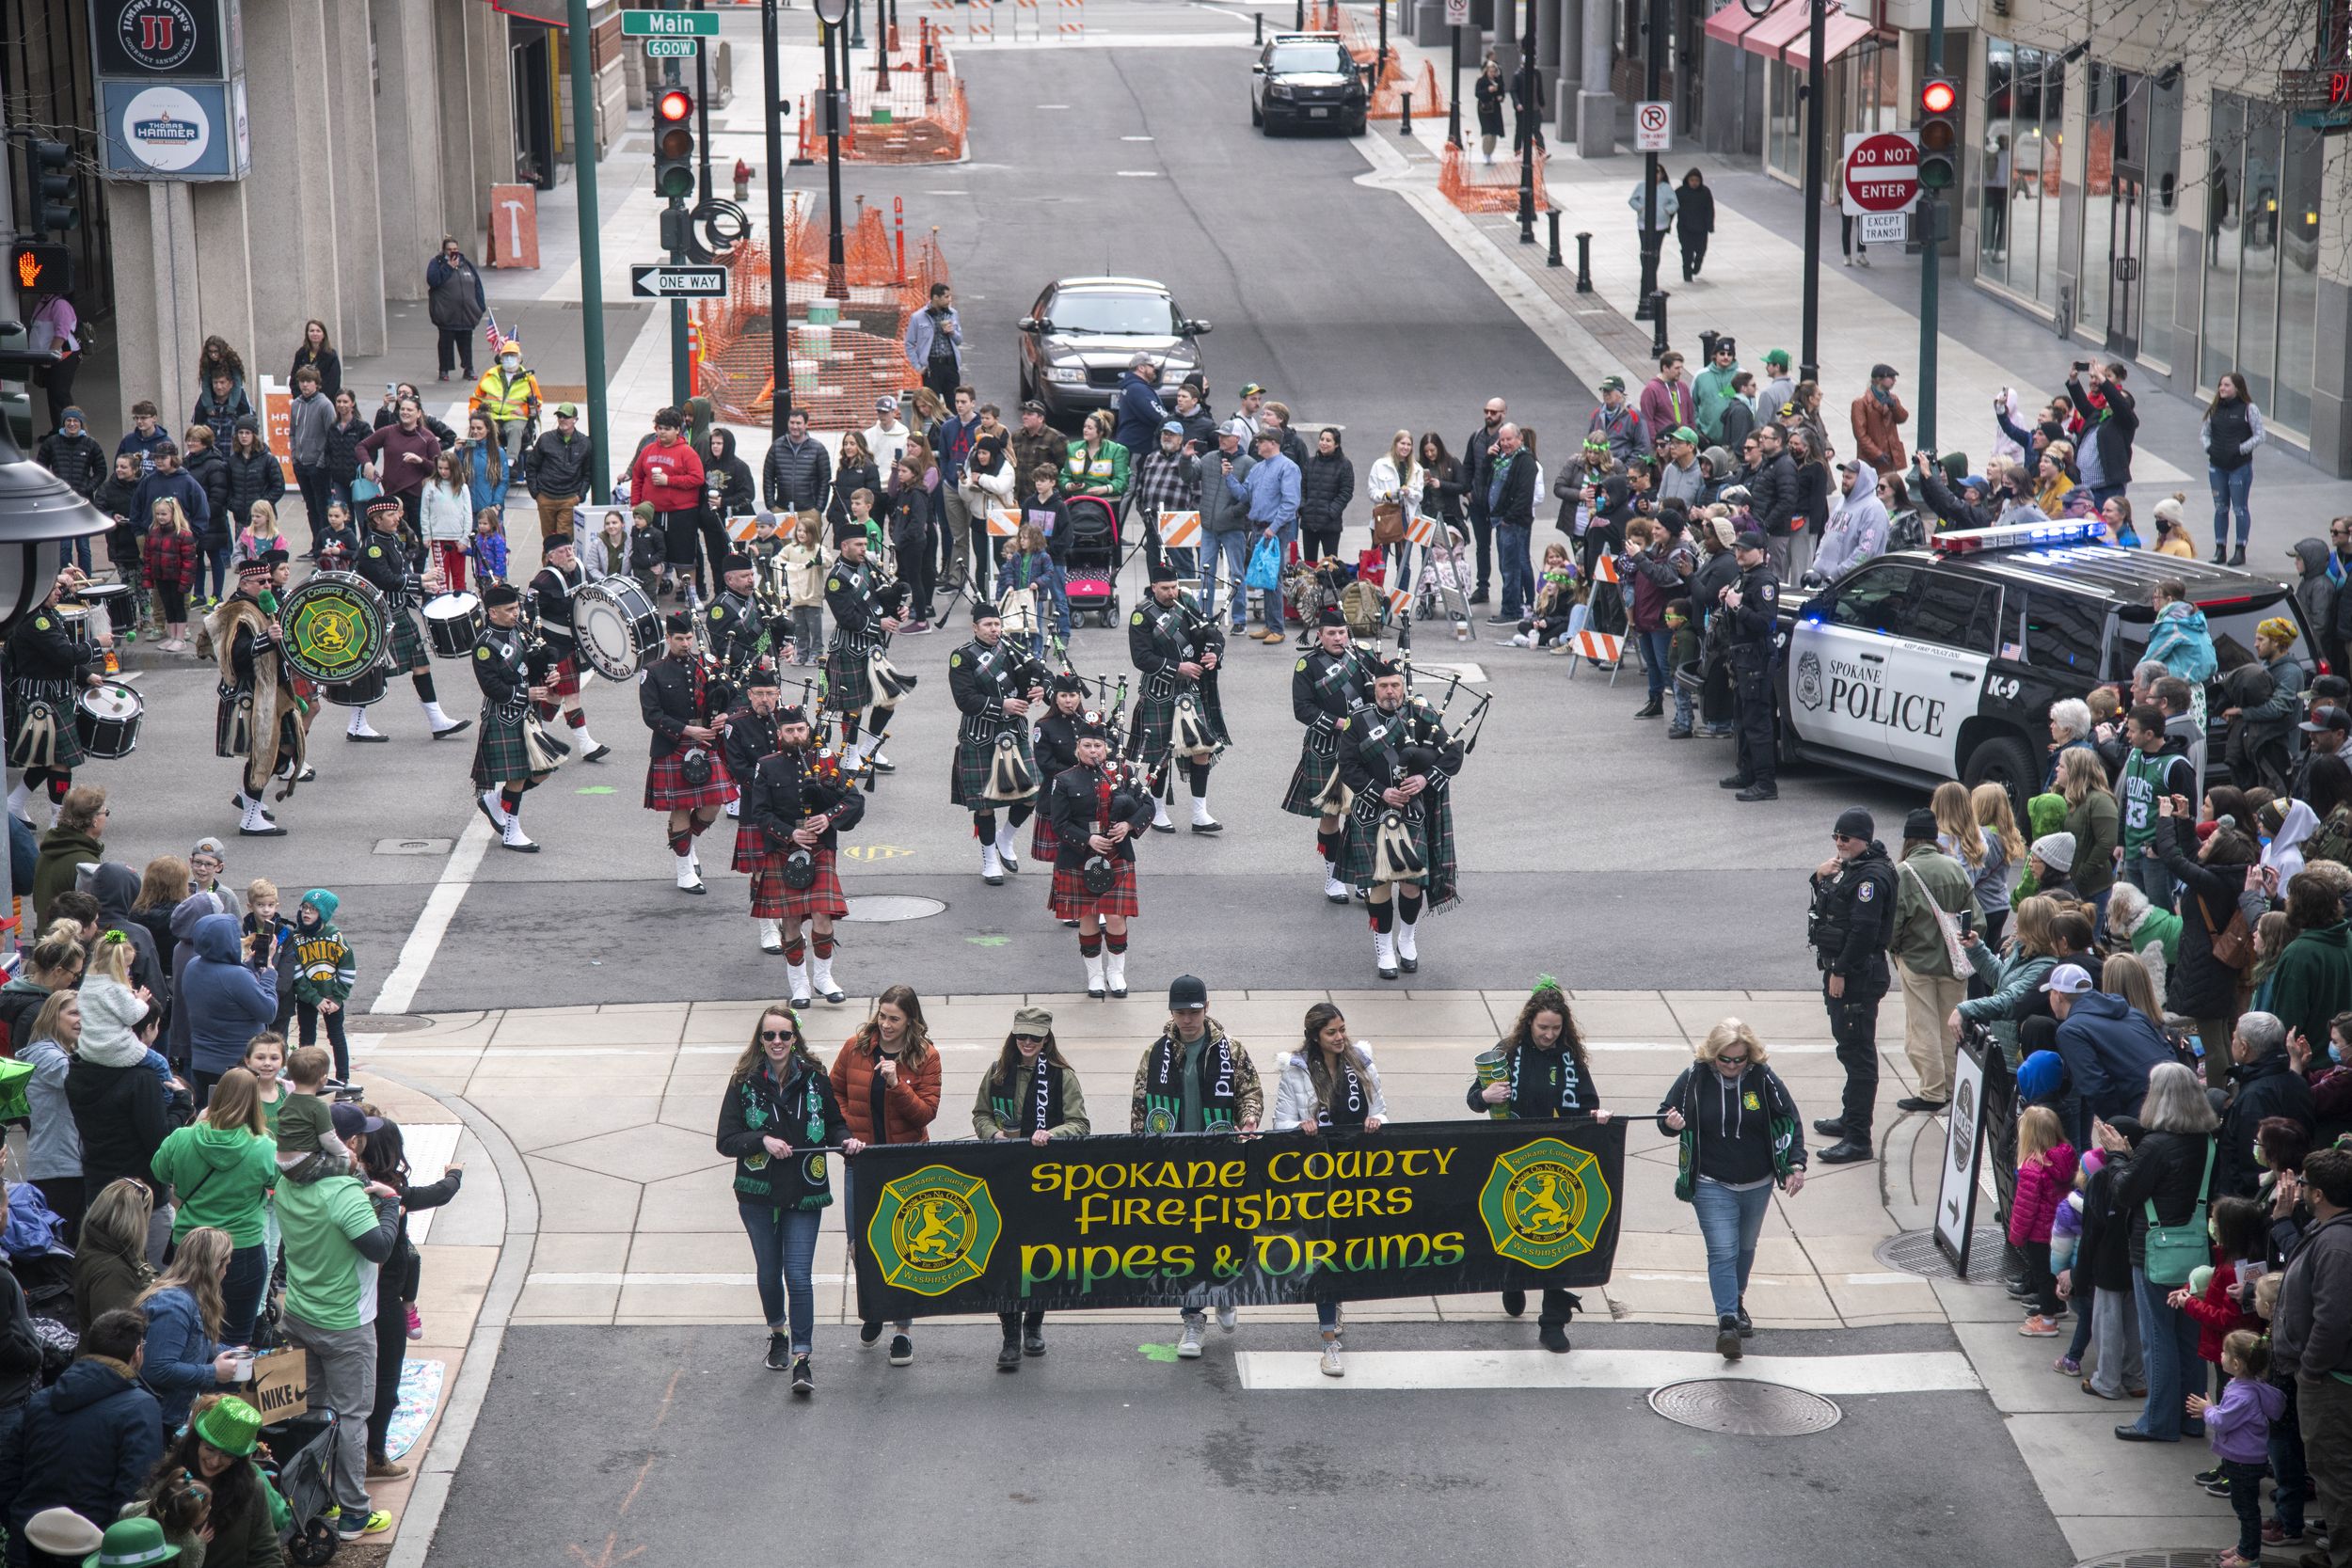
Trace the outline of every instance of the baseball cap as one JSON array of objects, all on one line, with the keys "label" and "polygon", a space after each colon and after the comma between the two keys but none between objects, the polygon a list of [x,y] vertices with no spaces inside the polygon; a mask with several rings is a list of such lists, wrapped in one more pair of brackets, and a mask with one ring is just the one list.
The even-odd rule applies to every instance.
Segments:
[{"label": "baseball cap", "polygon": [[1670,433],[1670,440],[1696,446],[1700,444],[1700,436],[1694,429],[1686,425],[1677,427]]},{"label": "baseball cap", "polygon": [[1790,355],[1785,349],[1775,348],[1766,352],[1763,362],[1769,367],[1772,366],[1787,367],[1791,363]]},{"label": "baseball cap", "polygon": [[347,1102],[338,1102],[331,1109],[331,1120],[336,1136],[345,1139],[378,1132],[385,1124],[382,1118],[369,1116],[357,1105]]},{"label": "baseball cap", "polygon": [[1237,417],[1228,420],[1220,431],[1220,435],[1229,435],[1245,441],[1252,439],[1253,432],[1246,420]]},{"label": "baseball cap", "polygon": [[1247,397],[1256,395],[1263,395],[1265,388],[1260,384],[1253,382],[1248,382],[1241,387],[1237,395],[1241,397]]},{"label": "baseball cap", "polygon": [[1758,531],[1742,531],[1735,537],[1734,547],[1739,550],[1762,552],[1767,548],[1766,536]]},{"label": "baseball cap", "polygon": [[2063,964],[2057,967],[2040,990],[2045,992],[2068,995],[2079,995],[2093,990],[2093,984],[2088,973],[2081,965]]},{"label": "baseball cap", "polygon": [[1048,411],[1045,404],[1041,401],[1034,399],[1023,401],[1020,406],[1020,411],[1025,414],[1033,412],[1041,416],[1046,415]]},{"label": "baseball cap", "polygon": [[1178,976],[1170,985],[1168,995],[1168,1006],[1171,1011],[1206,1007],[1209,999],[1205,982],[1188,974]]},{"label": "baseball cap", "polygon": [[1867,810],[1858,807],[1850,807],[1840,813],[1835,823],[1834,832],[1837,836],[1867,841],[1874,837],[1875,826],[1873,817]]},{"label": "baseball cap", "polygon": [[877,398],[875,407],[878,412],[895,412],[900,405],[896,395],[884,394]]},{"label": "baseball cap", "polygon": [[1626,388],[1626,382],[1622,376],[1613,374],[1605,377],[1597,384],[1597,391],[1604,392],[1614,391],[1623,392]]},{"label": "baseball cap", "polygon": [[554,411],[556,417],[577,419],[579,415],[579,410],[576,404],[569,403],[558,404]]},{"label": "baseball cap", "polygon": [[1184,426],[1182,420],[1174,419],[1170,419],[1164,421],[1160,428],[1163,433],[1173,433],[1182,436],[1184,432]]},{"label": "baseball cap", "polygon": [[2322,706],[2314,709],[2311,719],[2300,723],[2297,728],[2306,733],[2318,733],[2330,730],[2341,733],[2352,733],[2352,714],[2341,707]]}]

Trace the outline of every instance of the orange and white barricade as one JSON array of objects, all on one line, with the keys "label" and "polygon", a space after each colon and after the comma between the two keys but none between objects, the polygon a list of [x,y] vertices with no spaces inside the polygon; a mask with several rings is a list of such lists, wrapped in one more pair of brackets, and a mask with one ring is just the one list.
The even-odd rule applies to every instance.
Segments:
[{"label": "orange and white barricade", "polygon": [[1168,548],[1194,548],[1200,546],[1201,535],[1200,514],[1197,511],[1162,511],[1157,515],[1157,525],[1163,546]]},{"label": "orange and white barricade", "polygon": [[1621,586],[1621,578],[1615,556],[1605,551],[1597,556],[1595,568],[1595,578],[1598,581]]},{"label": "orange and white barricade", "polygon": [[1412,545],[1425,548],[1433,545],[1437,538],[1438,521],[1433,515],[1416,512],[1408,519],[1406,525],[1406,538]]},{"label": "orange and white barricade", "polygon": [[1010,37],[1016,40],[1022,38],[1025,28],[1026,36],[1034,40],[1041,40],[1041,23],[1039,0],[1014,0],[1015,8],[1012,20]]},{"label": "orange and white barricade", "polygon": [[969,40],[993,40],[993,0],[968,0],[965,10],[966,37]]},{"label": "orange and white barricade", "polygon": [[1059,15],[1058,35],[1062,40],[1083,39],[1085,34],[1084,0],[1058,0]]},{"label": "orange and white barricade", "polygon": [[725,532],[730,539],[738,543],[747,543],[756,535],[757,520],[755,515],[734,515],[726,518],[724,525]]},{"label": "orange and white barricade", "polygon": [[1015,509],[1000,506],[991,506],[987,513],[987,531],[992,538],[1012,539],[1018,534],[1022,516]]}]

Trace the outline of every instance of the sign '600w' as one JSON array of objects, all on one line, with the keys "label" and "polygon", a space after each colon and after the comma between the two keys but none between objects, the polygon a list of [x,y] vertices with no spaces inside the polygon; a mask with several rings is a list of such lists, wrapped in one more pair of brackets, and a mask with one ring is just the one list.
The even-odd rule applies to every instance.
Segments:
[{"label": "sign '600w'", "polygon": [[850,1214],[863,1319],[1024,1309],[1279,1304],[1596,1285],[1608,1279],[1618,1230],[1626,1123],[1470,1121],[1389,1126],[1371,1135],[1109,1135],[1036,1147],[1025,1141],[870,1147],[850,1162]]}]

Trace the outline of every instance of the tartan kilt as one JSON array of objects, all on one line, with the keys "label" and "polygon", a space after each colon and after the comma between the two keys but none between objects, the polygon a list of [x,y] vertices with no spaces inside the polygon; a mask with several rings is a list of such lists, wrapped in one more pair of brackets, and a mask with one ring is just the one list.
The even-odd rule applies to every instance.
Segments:
[{"label": "tartan kilt", "polygon": [[[1429,913],[1448,908],[1458,899],[1458,865],[1450,799],[1432,800],[1424,793],[1422,817],[1417,826],[1408,820],[1430,871],[1422,879]],[[1343,825],[1343,848],[1337,873],[1341,879],[1356,886],[1373,886],[1379,821],[1387,809],[1375,795],[1364,795],[1347,816]]]},{"label": "tartan kilt", "polygon": [[756,871],[766,851],[765,834],[759,830],[739,820],[730,865],[732,872],[749,875]]},{"label": "tartan kilt", "polygon": [[250,749],[250,715],[244,705],[245,692],[239,691],[218,697],[216,706],[215,739],[215,756],[224,759],[244,757]]},{"label": "tartan kilt", "polygon": [[712,768],[710,781],[698,788],[688,784],[683,774],[684,747],[648,764],[644,806],[652,810],[692,810],[722,807],[737,796],[737,787],[728,775],[723,755],[714,748],[707,749]]},{"label": "tartan kilt", "polygon": [[785,854],[763,855],[751,873],[752,915],[759,919],[807,920],[819,915],[837,919],[847,914],[846,899],[837,874],[835,850],[820,847],[812,851],[816,863],[816,878],[808,888],[797,891],[787,886],[783,876]]},{"label": "tartan kilt", "polygon": [[[81,766],[87,758],[78,736],[76,721],[77,705],[70,696],[62,700],[39,699],[49,707],[54,721],[48,744],[51,757],[41,765],[55,771],[66,771]],[[24,767],[31,751],[39,742],[28,731],[35,701],[26,701],[11,736],[9,766]]]},{"label": "tartan kilt", "polygon": [[1321,802],[1333,784],[1338,766],[1336,756],[1320,756],[1312,750],[1312,735],[1311,731],[1308,739],[1302,742],[1301,754],[1281,804],[1281,809],[1291,815],[1318,818],[1324,815]]},{"label": "tartan kilt", "polygon": [[[991,800],[988,792],[996,750],[995,736],[984,741],[970,741],[959,738],[955,747],[951,781],[951,803],[977,812],[1018,802]],[[1029,761],[1033,775],[1037,769],[1030,736],[1025,725],[1017,725],[1003,732],[1015,735],[1020,753]],[[1035,800],[1035,790],[1022,800]]]},{"label": "tartan kilt", "polygon": [[1044,812],[1040,810],[1033,817],[1034,828],[1030,854],[1032,861],[1052,863],[1057,860],[1059,842],[1057,832]]},{"label": "tartan kilt", "polygon": [[1057,919],[1077,919],[1086,914],[1135,916],[1139,913],[1135,861],[1115,860],[1116,879],[1111,889],[1099,896],[1087,891],[1080,868],[1057,865],[1053,876],[1048,905],[1049,911]]},{"label": "tartan kilt", "polygon": [[824,664],[827,686],[827,706],[834,712],[843,713],[858,712],[871,705],[875,695],[872,679],[869,656],[835,649],[827,653]]},{"label": "tartan kilt", "polygon": [[1137,697],[1130,736],[1128,756],[1147,768],[1157,768],[1169,754],[1176,699],[1173,695],[1158,698],[1144,694]]},{"label": "tartan kilt", "polygon": [[405,606],[389,610],[388,615],[391,667],[394,673],[407,673],[429,665],[429,647],[414,609]]},{"label": "tartan kilt", "polygon": [[550,702],[580,695],[581,689],[581,677],[577,652],[564,656],[550,673],[546,685],[549,694]]},{"label": "tartan kilt", "polygon": [[477,788],[487,788],[510,781],[529,778],[533,771],[524,735],[525,719],[521,715],[510,720],[486,709],[480,720],[472,776]]}]

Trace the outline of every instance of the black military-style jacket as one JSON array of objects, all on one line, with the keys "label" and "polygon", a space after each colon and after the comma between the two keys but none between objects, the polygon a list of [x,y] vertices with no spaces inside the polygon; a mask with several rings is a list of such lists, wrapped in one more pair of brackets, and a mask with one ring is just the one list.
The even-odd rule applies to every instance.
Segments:
[{"label": "black military-style jacket", "polygon": [[1204,654],[1223,655],[1226,635],[1213,617],[1205,616],[1189,595],[1180,594],[1175,603],[1164,607],[1148,594],[1131,616],[1128,626],[1130,660],[1147,677],[1158,676],[1176,677],[1179,663],[1199,662]]},{"label": "black military-style jacket", "polygon": [[650,757],[658,761],[692,744],[682,733],[688,724],[710,725],[721,701],[696,656],[691,654],[682,657],[666,656],[644,671],[640,687],[641,715],[652,733]]},{"label": "black military-style jacket", "polygon": [[826,608],[835,626],[834,646],[851,653],[870,653],[881,646],[884,633],[880,624],[882,617],[873,595],[881,581],[881,570],[870,558],[856,564],[837,558],[828,571],[826,582]]},{"label": "black military-style jacket", "polygon": [[1372,705],[1374,698],[1374,683],[1367,665],[1352,648],[1335,656],[1318,646],[1296,660],[1292,685],[1294,718],[1302,724],[1312,725],[1320,721],[1328,727],[1359,707]]},{"label": "black military-style jacket", "polygon": [[721,745],[730,776],[740,783],[751,780],[761,761],[779,752],[780,709],[766,715],[757,714],[747,705],[730,712]]},{"label": "black military-style jacket", "polygon": [[741,820],[764,834],[771,852],[789,853],[792,833],[815,815],[832,814],[819,847],[836,849],[839,831],[854,827],[862,818],[866,798],[830,768],[832,752],[803,748],[776,752],[763,758],[752,774]]},{"label": "black military-style jacket", "polygon": [[405,550],[396,535],[373,531],[362,542],[353,569],[381,593],[389,608],[397,610],[421,601],[422,594],[421,580],[408,563]]},{"label": "black military-style jacket", "polygon": [[520,627],[503,627],[486,624],[469,663],[484,698],[485,717],[519,718],[528,704],[528,689],[532,685],[525,652],[525,641]]},{"label": "black military-style jacket", "polygon": [[1093,853],[1088,838],[1112,822],[1125,819],[1130,825],[1129,836],[1113,847],[1112,859],[1136,861],[1135,843],[1153,819],[1152,804],[1147,790],[1139,784],[1119,784],[1115,769],[1107,763],[1103,770],[1076,765],[1055,776],[1047,791],[1046,811],[1059,839],[1056,863],[1058,868],[1079,868]]},{"label": "black military-style jacket", "polygon": [[545,567],[532,578],[531,589],[538,631],[543,639],[556,645],[551,651],[562,657],[569,657],[575,641],[573,594],[588,580],[584,567],[575,563],[568,577],[551,565]]},{"label": "black military-style jacket", "polygon": [[[1367,800],[1379,807],[1379,792],[1416,773],[1427,778],[1426,796],[1441,797],[1464,762],[1462,745],[1445,732],[1435,708],[1422,698],[1410,695],[1393,715],[1373,706],[1338,721],[1339,742],[1338,763],[1341,778],[1364,811]],[[1426,749],[1427,757],[1412,754]]]}]

